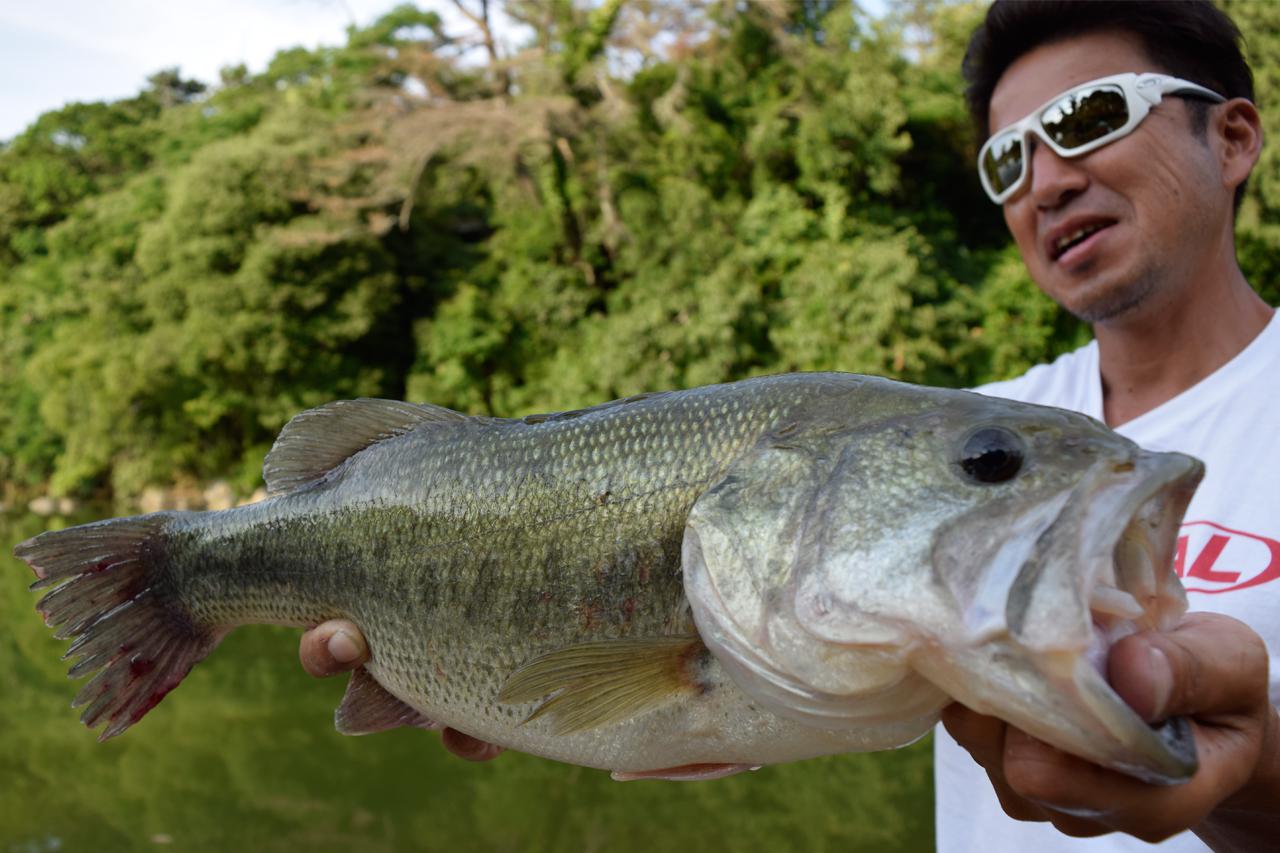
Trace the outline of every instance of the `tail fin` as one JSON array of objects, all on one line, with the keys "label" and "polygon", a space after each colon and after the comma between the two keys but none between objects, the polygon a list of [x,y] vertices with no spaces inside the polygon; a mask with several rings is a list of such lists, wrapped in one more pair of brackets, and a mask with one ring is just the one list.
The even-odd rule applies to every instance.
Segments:
[{"label": "tail fin", "polygon": [[73,700],[72,707],[87,705],[80,719],[90,729],[105,721],[99,741],[118,735],[138,721],[184,678],[194,664],[205,657],[222,637],[222,633],[194,624],[174,599],[163,594],[163,529],[171,514],[156,514],[104,521],[41,534],[16,546],[13,553],[31,566],[37,577],[33,590],[55,587],[36,604],[57,638],[76,638],[62,658],[79,657],[68,673],[73,678],[98,671]]}]

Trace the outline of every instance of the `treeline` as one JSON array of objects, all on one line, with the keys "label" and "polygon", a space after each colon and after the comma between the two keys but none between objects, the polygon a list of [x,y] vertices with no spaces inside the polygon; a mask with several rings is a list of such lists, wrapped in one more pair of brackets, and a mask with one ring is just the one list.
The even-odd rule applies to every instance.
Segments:
[{"label": "treeline", "polygon": [[[998,214],[977,186],[958,64],[980,7],[925,1],[898,3],[889,19],[875,22],[841,0],[754,2],[507,0],[501,10],[530,33],[529,45],[507,56],[493,36],[495,2],[461,0],[472,27],[450,33],[434,13],[403,5],[336,48],[283,50],[260,75],[229,67],[213,89],[164,71],[128,101],[72,105],[44,116],[0,150],[0,482],[129,497],[150,484],[228,475],[246,491],[257,482],[263,454],[290,415],[337,397],[384,396],[430,401],[470,412],[506,415],[589,404],[647,389],[682,387],[783,370],[841,369],[944,385],[965,385],[1010,375],[1085,340],[1088,332],[1047,302],[1026,278]],[[1280,239],[1280,147],[1265,153],[1241,215],[1242,261],[1251,280],[1275,302]],[[1280,69],[1280,6],[1229,2],[1248,39],[1264,110]]]}]

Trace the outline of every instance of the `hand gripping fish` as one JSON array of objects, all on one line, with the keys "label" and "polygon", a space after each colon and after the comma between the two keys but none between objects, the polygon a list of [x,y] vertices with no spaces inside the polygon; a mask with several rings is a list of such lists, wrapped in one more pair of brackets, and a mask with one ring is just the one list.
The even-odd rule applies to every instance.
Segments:
[{"label": "hand gripping fish", "polygon": [[49,591],[37,606],[58,637],[73,638],[71,677],[97,672],[75,699],[84,723],[112,738],[137,722],[238,624],[310,625],[334,618],[352,619],[366,635],[372,658],[353,677],[335,719],[340,732],[355,735],[405,725],[454,727],[481,739],[553,759],[631,774],[699,775],[706,765],[751,766],[904,745],[926,733],[952,699],[1002,719],[1066,751],[1154,783],[1185,781],[1196,769],[1194,741],[1183,719],[1150,728],[1111,690],[1102,674],[1109,645],[1133,631],[1172,628],[1186,608],[1171,559],[1182,514],[1203,472],[1201,463],[1185,455],[1147,452],[1087,417],[1065,411],[863,376],[830,373],[781,375],[682,391],[641,395],[578,411],[510,419],[470,417],[436,406],[367,399],[336,402],[302,413],[285,426],[264,464],[269,500],[220,512],[158,512],[44,533],[15,548]]}]

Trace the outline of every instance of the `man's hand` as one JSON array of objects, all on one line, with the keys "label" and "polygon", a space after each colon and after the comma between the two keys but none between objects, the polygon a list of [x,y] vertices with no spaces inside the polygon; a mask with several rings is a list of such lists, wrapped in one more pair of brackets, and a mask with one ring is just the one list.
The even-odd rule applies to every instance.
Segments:
[{"label": "man's hand", "polygon": [[944,710],[943,721],[948,731],[986,770],[1005,811],[1016,820],[1048,821],[1068,836],[1095,836],[1119,830],[1152,843],[1190,828],[1215,850],[1261,850],[1280,837],[1280,719],[1269,700],[1267,651],[1261,639],[1242,622],[1215,614],[1192,614],[1170,634],[1148,633],[1125,638],[1110,651],[1107,675],[1116,692],[1148,722],[1158,722],[1173,716],[1188,716],[1194,729],[1200,765],[1194,777],[1185,784],[1167,787],[1150,785],[1060,751],[995,718],[980,715],[956,703]]},{"label": "man's hand", "polygon": [[[303,635],[300,646],[300,659],[304,669],[314,677],[328,677],[354,669],[369,659],[368,645],[357,626],[347,620],[331,620],[309,630]],[[442,744],[456,756],[473,761],[484,761],[494,758],[503,751],[502,747],[484,742],[458,731],[446,728],[442,732]]]}]

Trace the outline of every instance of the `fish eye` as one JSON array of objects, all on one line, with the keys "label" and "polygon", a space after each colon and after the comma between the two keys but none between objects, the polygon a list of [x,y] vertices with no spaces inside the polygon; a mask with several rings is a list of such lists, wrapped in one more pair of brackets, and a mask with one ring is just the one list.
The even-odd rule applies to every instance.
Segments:
[{"label": "fish eye", "polygon": [[1023,441],[1016,433],[1001,427],[984,427],[975,431],[965,440],[959,461],[960,466],[971,479],[984,483],[999,483],[1008,481],[1015,477],[1021,469],[1025,458],[1025,449]]}]

